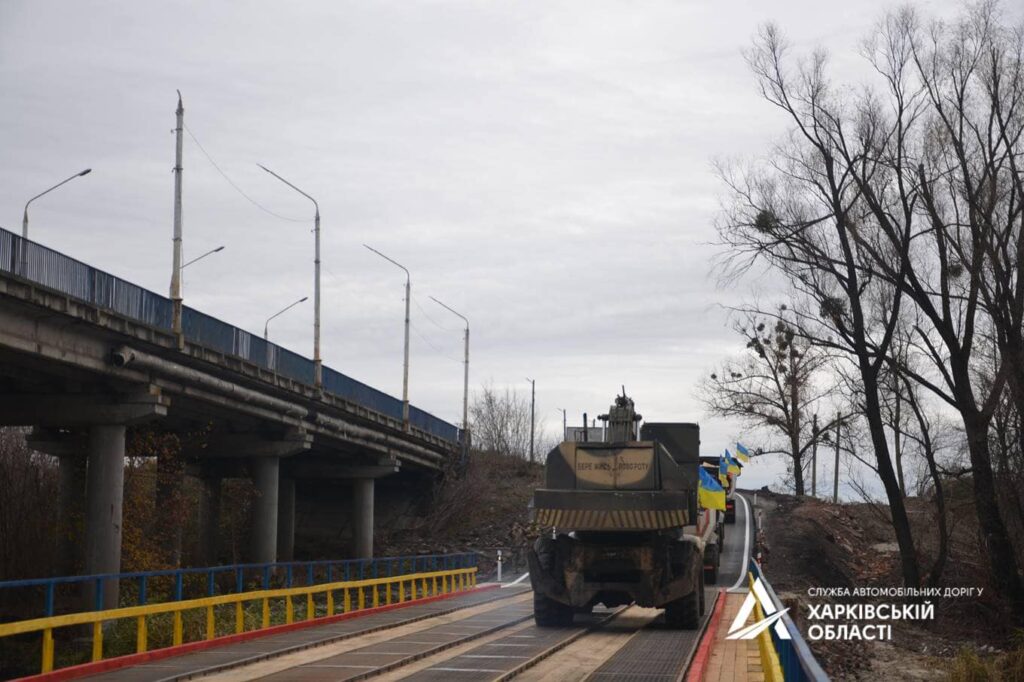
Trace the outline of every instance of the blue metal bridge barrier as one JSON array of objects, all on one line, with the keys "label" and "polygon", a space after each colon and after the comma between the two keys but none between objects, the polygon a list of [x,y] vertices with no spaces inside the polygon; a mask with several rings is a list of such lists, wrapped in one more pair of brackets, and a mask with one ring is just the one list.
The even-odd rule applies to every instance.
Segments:
[{"label": "blue metal bridge barrier", "polygon": [[[829,678],[816,659],[788,612],[781,618],[792,639],[779,638],[773,627],[768,629],[782,668],[784,680],[788,682],[828,682]],[[771,598],[777,610],[783,610],[783,605],[763,573],[759,564],[751,557],[749,563],[749,570],[755,578],[759,579]]]},{"label": "blue metal bridge barrier", "polygon": [[17,600],[20,607],[25,601],[43,598],[43,614],[19,614],[14,618],[3,612],[15,610],[10,605],[0,611],[0,618],[6,621],[87,610],[81,599],[84,589],[91,586],[95,601],[92,610],[103,610],[103,591],[106,581],[121,580],[122,606],[126,601],[141,605],[158,601],[177,601],[205,596],[243,592],[249,589],[269,589],[273,586],[287,587],[306,586],[342,581],[388,577],[415,573],[469,568],[477,566],[477,554],[463,553],[360,559],[245,564],[121,573],[0,581],[0,604]]},{"label": "blue metal bridge barrier", "polygon": [[[170,331],[172,324],[172,300],[162,296],[0,228],[0,270],[94,305],[158,328]],[[291,379],[311,385],[315,382],[313,361],[190,307],[182,307],[182,332],[187,341],[224,354],[232,355]],[[328,367],[323,367],[324,388],[327,392],[398,420],[402,420],[402,401]],[[461,440],[460,428],[410,405],[410,422],[414,427],[454,443]]]}]

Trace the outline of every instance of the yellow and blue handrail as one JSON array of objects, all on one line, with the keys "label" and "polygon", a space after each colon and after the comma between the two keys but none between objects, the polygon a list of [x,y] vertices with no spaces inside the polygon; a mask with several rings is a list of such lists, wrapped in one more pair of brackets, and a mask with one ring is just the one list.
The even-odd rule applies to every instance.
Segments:
[{"label": "yellow and blue handrail", "polygon": [[[234,605],[234,633],[245,633],[245,602],[261,602],[261,622],[256,631],[271,627],[271,600],[285,599],[285,624],[294,624],[294,599],[304,597],[306,604],[305,620],[311,621],[367,608],[406,602],[419,598],[431,597],[469,589],[476,586],[476,567],[464,568],[298,587],[262,590],[186,600],[38,618],[0,625],[0,638],[38,632],[42,634],[41,673],[53,672],[55,651],[54,629],[84,625],[92,625],[92,644],[91,661],[97,662],[103,659],[104,623],[129,618],[136,618],[136,654],[148,651],[148,616],[171,613],[173,620],[172,646],[181,646],[184,642],[183,613],[203,608],[206,614],[205,639],[216,639],[216,606]],[[316,597],[321,596],[325,607],[323,616],[316,616]],[[341,610],[336,609],[339,592]]]},{"label": "yellow and blue handrail", "polygon": [[[766,679],[780,679],[786,682],[826,682],[830,679],[817,661],[799,630],[788,613],[782,616],[781,621],[791,637],[787,639],[779,638],[773,626],[758,635],[758,644]],[[781,603],[757,562],[751,557],[748,567],[748,578],[752,587],[755,578],[760,580],[776,609],[782,609]],[[763,608],[755,601],[756,616],[759,620],[764,618]]]},{"label": "yellow and blue handrail", "polygon": [[42,590],[44,616],[57,615],[57,610],[68,611],[73,603],[75,611],[84,607],[77,594],[62,607],[57,603],[58,591],[65,587],[74,586],[91,589],[93,610],[103,609],[103,593],[108,581],[120,581],[124,586],[134,587],[137,606],[150,603],[153,582],[166,581],[168,598],[178,601],[204,592],[207,597],[230,591],[239,593],[258,584],[262,590],[270,589],[275,582],[289,588],[300,582],[306,586],[359,579],[386,577],[418,572],[447,570],[477,566],[477,556],[471,553],[357,559],[239,564],[205,567],[0,581],[0,602],[5,595],[23,594],[27,590]]}]

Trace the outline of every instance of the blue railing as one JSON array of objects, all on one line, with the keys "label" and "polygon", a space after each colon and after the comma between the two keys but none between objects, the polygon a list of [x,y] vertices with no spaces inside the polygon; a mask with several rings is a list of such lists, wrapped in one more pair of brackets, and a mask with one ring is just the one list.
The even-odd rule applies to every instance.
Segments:
[{"label": "blue railing", "polygon": [[[790,636],[790,640],[779,638],[773,627],[769,629],[774,647],[778,655],[785,682],[828,682],[829,678],[817,661],[796,625],[788,612],[781,617]],[[748,568],[755,578],[760,579],[778,611],[784,607],[755,560],[751,557]]]},{"label": "blue railing", "polygon": [[69,589],[68,601],[76,612],[84,609],[81,594],[91,592],[94,610],[103,610],[104,583],[115,580],[129,584],[121,587],[134,586],[134,600],[139,606],[150,602],[154,583],[159,581],[168,601],[244,591],[248,589],[268,589],[273,585],[285,587],[312,585],[340,581],[393,576],[420,572],[469,568],[477,565],[477,554],[467,553],[411,556],[368,559],[330,560],[232,565],[137,572],[0,581],[0,601],[12,593],[7,590],[19,590],[23,600],[25,590],[38,590],[43,600],[43,616],[56,615],[59,587],[75,586],[82,589]]},{"label": "blue railing", "polygon": [[[171,300],[0,228],[0,270],[18,276],[97,306],[168,331],[172,324],[172,304]],[[224,354],[233,355],[289,378],[307,384],[313,384],[314,366],[312,361],[250,333],[189,307],[182,307],[182,332],[188,341]],[[337,396],[398,420],[402,419],[402,401],[332,369],[323,367],[324,390]],[[460,431],[457,427],[418,408],[410,406],[410,422],[415,427],[449,441],[460,442]]]}]

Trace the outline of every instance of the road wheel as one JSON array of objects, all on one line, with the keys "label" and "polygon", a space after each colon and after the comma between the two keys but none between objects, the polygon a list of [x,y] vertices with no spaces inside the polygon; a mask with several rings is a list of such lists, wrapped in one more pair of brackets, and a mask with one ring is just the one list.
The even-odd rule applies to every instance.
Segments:
[{"label": "road wheel", "polygon": [[[540,627],[554,627],[572,625],[574,614],[574,608],[549,598],[542,594],[534,592],[534,616],[536,625]],[[548,575],[553,575],[555,560],[555,542],[549,538],[541,537],[534,546],[540,566]]]},{"label": "road wheel", "polygon": [[716,545],[709,545],[706,550],[705,555],[705,565],[710,564],[710,567],[704,569],[704,578],[706,583],[716,583],[718,579],[720,556],[719,547]]},{"label": "road wheel", "polygon": [[560,603],[535,592],[533,596],[534,600],[534,617],[536,625],[540,627],[552,627],[567,626],[573,623],[574,611],[572,607]]},{"label": "road wheel", "polygon": [[698,582],[695,591],[666,605],[665,610],[666,623],[669,627],[692,630],[699,628],[704,611],[704,582],[703,571],[700,571]]}]

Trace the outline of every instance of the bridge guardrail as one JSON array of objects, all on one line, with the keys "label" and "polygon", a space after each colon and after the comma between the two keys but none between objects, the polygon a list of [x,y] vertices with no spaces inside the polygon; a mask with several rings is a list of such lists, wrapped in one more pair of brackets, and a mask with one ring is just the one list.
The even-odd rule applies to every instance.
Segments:
[{"label": "bridge guardrail", "polygon": [[[816,659],[793,620],[787,612],[781,619],[790,635],[790,640],[779,638],[773,628],[767,628],[780,664],[785,682],[828,682],[829,678]],[[751,557],[749,561],[749,571],[751,579],[759,579],[773,602],[776,609],[781,610],[783,605],[763,573],[759,564]]]},{"label": "bridge guardrail", "polygon": [[[37,588],[41,590],[44,603],[44,617],[55,616],[58,587],[74,585],[93,588],[94,610],[102,610],[104,585],[110,580],[126,581],[134,585],[137,604],[143,606],[150,603],[153,579],[165,578],[171,601],[182,601],[188,592],[205,591],[205,596],[212,597],[224,592],[226,587],[236,593],[244,592],[247,584],[258,581],[262,589],[269,589],[276,578],[286,588],[292,588],[299,579],[307,586],[343,580],[384,578],[426,571],[443,571],[477,567],[477,555],[473,553],[425,555],[368,559],[326,560],[232,565],[107,574],[0,581],[0,591]],[[84,605],[78,594],[71,601],[76,611]],[[206,579],[200,584],[186,579],[193,576]]]},{"label": "bridge guardrail", "polygon": [[[158,328],[171,329],[172,303],[169,299],[77,260],[0,228],[0,270]],[[309,384],[313,383],[313,361],[195,309],[182,306],[182,332],[187,340],[219,352],[240,357],[249,362],[294,380]],[[402,401],[326,366],[322,370],[325,390],[338,396],[398,420],[402,420]],[[460,428],[410,404],[410,422],[415,427],[449,441],[460,442]]]},{"label": "bridge guardrail", "polygon": [[[216,623],[217,607],[232,606],[233,628],[235,636],[246,632],[245,603],[257,601],[261,604],[261,623],[253,630],[263,630],[272,626],[270,600],[284,599],[285,608],[284,625],[292,625],[295,621],[295,597],[305,597],[304,622],[336,616],[335,594],[342,592],[342,614],[367,608],[367,601],[373,607],[402,603],[420,598],[434,597],[473,588],[476,583],[476,567],[371,579],[337,582],[320,585],[255,591],[189,600],[47,617],[0,625],[0,638],[37,632],[42,633],[41,673],[54,671],[55,653],[54,629],[82,625],[92,625],[91,662],[96,663],[104,658],[104,623],[129,618],[136,619],[136,654],[148,652],[148,617],[160,614],[172,614],[172,648],[185,644],[183,613],[201,609],[205,611],[205,641],[218,638]],[[319,615],[315,595],[324,595],[324,615]]]}]

